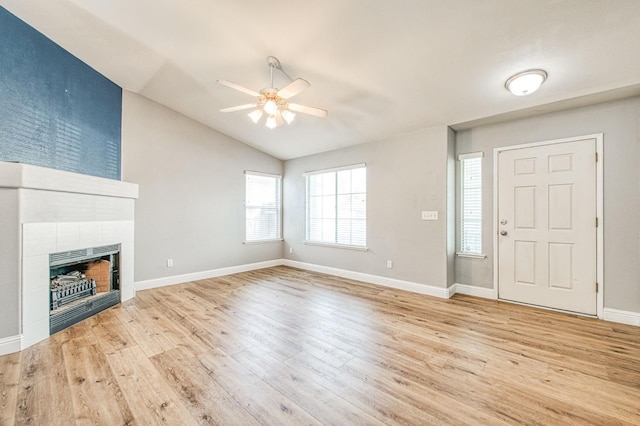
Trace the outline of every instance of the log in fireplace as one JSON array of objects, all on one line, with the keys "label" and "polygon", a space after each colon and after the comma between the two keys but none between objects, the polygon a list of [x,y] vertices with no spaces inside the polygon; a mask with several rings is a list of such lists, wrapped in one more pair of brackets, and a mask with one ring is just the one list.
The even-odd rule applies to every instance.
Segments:
[{"label": "log in fireplace", "polygon": [[76,250],[49,254],[50,272],[50,334],[55,333],[114,305],[120,303],[120,277],[119,262],[120,244]]}]

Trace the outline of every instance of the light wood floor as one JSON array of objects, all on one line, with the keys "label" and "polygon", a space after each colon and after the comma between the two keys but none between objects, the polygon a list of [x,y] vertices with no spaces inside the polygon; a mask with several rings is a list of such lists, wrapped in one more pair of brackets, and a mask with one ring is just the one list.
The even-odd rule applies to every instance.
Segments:
[{"label": "light wood floor", "polygon": [[379,424],[538,424],[542,425],[571,424],[581,425],[640,424],[640,328],[459,295],[447,301],[285,267],[279,267],[139,292],[136,298],[76,325],[20,353],[0,357],[0,424],[71,424],[222,424],[226,425]]}]

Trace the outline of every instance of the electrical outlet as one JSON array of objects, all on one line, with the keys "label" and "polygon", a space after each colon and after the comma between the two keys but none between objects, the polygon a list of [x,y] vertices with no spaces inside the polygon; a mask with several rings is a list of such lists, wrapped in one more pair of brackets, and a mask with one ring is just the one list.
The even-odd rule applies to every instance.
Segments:
[{"label": "electrical outlet", "polygon": [[393,267],[393,262],[390,260],[388,260],[387,263],[387,267],[388,269],[392,269]]},{"label": "electrical outlet", "polygon": [[173,267],[173,259],[168,259],[167,262],[167,267]]},{"label": "electrical outlet", "polygon": [[292,254],[293,253],[293,249],[291,246],[289,249],[289,253]]},{"label": "electrical outlet", "polygon": [[423,220],[428,220],[433,221],[438,220],[438,211],[422,211],[421,218]]}]

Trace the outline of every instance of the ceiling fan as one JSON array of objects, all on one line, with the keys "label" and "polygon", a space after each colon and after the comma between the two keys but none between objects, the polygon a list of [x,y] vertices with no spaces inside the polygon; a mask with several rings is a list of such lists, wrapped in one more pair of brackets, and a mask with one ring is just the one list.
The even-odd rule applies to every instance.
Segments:
[{"label": "ceiling fan", "polygon": [[257,92],[226,80],[218,80],[218,83],[247,94],[256,98],[254,103],[247,104],[221,109],[220,111],[225,113],[249,109],[255,109],[247,115],[251,118],[254,123],[258,123],[266,113],[266,117],[265,126],[271,129],[278,127],[284,123],[291,124],[295,117],[295,112],[311,115],[318,117],[325,117],[328,113],[326,110],[288,102],[289,99],[311,86],[310,83],[302,78],[298,78],[292,81],[281,89],[275,88],[273,82],[273,73],[274,69],[278,69],[291,80],[291,79],[284,71],[279,60],[275,57],[269,56],[266,60],[270,68],[271,76],[271,86],[263,89]]}]

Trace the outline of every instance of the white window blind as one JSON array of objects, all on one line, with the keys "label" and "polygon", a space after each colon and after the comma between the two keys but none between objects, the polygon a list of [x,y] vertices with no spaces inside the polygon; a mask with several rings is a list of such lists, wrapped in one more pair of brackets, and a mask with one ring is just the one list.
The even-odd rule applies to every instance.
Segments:
[{"label": "white window blind", "polygon": [[460,249],[462,253],[477,254],[482,254],[482,153],[474,153],[472,154],[465,154],[460,156],[462,189],[461,194],[461,234]]},{"label": "white window blind", "polygon": [[366,168],[364,164],[315,172],[305,174],[306,180],[306,242],[315,243],[348,246],[362,248],[366,247]]},{"label": "white window blind", "polygon": [[281,239],[281,177],[277,175],[272,175],[253,172],[245,172],[246,182],[245,210],[246,220],[246,234],[245,238],[247,242],[258,241],[278,240]]}]

